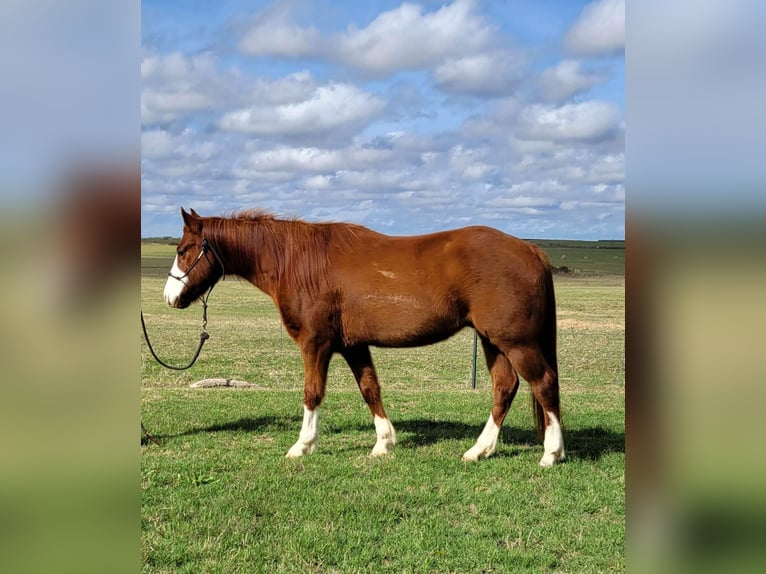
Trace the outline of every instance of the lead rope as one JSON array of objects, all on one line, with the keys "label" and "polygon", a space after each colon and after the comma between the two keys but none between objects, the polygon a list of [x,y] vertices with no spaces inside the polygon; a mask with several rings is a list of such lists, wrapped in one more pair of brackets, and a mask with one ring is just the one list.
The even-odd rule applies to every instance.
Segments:
[{"label": "lead rope", "polygon": [[[206,325],[207,321],[206,316],[207,307],[206,300],[203,300],[203,325],[198,346],[190,362],[183,366],[170,365],[158,357],[151,344],[149,339],[144,320],[143,314],[141,311],[141,321],[143,333],[150,353],[159,364],[166,368],[174,370],[186,370],[193,366],[200,354],[205,341],[210,337],[209,333],[206,330]],[[209,296],[210,291],[209,289],[208,294]]]},{"label": "lead rope", "polygon": [[[207,323],[207,301],[215,285],[215,282],[208,290],[204,298],[201,298],[203,310],[202,323],[202,330],[200,334],[200,339],[196,350],[192,358],[189,363],[183,366],[179,366],[168,364],[159,357],[154,350],[151,344],[146,327],[142,310],[141,313],[141,322],[143,333],[148,349],[155,360],[164,367],[173,370],[186,370],[192,367],[198,358],[205,342],[210,336],[206,329]],[[199,261],[208,249],[212,252],[223,272],[221,280],[225,279],[225,267],[219,255],[206,239],[203,239],[202,248],[200,254],[190,268],[181,278],[185,277]],[[149,433],[142,421],[141,425],[142,431],[147,440],[159,444],[155,438]]]}]

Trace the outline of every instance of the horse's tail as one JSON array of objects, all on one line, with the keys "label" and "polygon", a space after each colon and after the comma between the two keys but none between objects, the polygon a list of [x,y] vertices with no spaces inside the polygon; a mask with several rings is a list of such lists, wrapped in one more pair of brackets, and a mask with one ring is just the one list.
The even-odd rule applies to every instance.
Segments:
[{"label": "horse's tail", "polygon": [[[537,248],[537,253],[543,265],[543,279],[542,288],[544,292],[545,305],[543,323],[539,339],[539,344],[544,358],[548,365],[555,375],[555,391],[558,396],[557,334],[557,326],[555,297],[551,265],[542,249]],[[530,393],[536,429],[538,436],[542,441],[545,429],[544,410],[532,393]]]}]

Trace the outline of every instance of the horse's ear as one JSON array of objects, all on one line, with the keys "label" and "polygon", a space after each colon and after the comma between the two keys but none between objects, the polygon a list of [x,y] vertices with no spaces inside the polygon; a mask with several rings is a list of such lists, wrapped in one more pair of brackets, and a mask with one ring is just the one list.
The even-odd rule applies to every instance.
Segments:
[{"label": "horse's ear", "polygon": [[198,218],[200,217],[198,213],[192,208],[190,208],[190,212],[193,216]]},{"label": "horse's ear", "polygon": [[191,213],[187,213],[182,207],[181,209],[181,214],[185,224],[188,228],[195,231],[199,233],[202,228],[202,222],[201,222],[198,214],[191,208]]}]

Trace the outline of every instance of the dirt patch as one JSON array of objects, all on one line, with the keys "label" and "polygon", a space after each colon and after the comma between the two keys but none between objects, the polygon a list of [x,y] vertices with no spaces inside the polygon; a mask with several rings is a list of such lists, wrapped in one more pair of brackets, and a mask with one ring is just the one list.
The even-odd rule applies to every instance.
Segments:
[{"label": "dirt patch", "polygon": [[258,385],[244,381],[228,378],[208,378],[191,383],[188,387],[196,389],[203,388],[233,387],[234,388],[258,388]]},{"label": "dirt patch", "polygon": [[558,327],[561,329],[584,330],[591,331],[622,331],[626,329],[624,323],[605,321],[589,321],[578,319],[558,319]]}]

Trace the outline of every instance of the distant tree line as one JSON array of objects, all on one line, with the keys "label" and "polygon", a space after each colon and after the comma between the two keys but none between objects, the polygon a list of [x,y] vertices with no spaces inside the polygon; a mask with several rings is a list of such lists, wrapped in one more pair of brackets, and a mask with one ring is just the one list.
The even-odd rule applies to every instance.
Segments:
[{"label": "distant tree line", "polygon": [[160,237],[150,237],[140,239],[144,243],[149,243],[169,245],[176,245],[180,240],[180,238],[176,238],[169,236],[164,236]]}]

